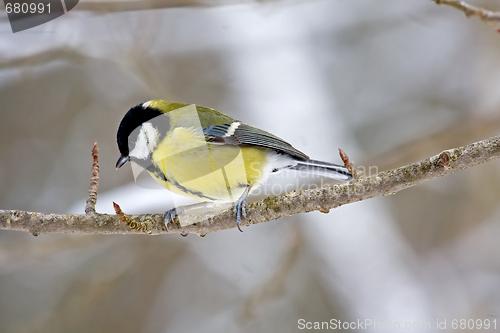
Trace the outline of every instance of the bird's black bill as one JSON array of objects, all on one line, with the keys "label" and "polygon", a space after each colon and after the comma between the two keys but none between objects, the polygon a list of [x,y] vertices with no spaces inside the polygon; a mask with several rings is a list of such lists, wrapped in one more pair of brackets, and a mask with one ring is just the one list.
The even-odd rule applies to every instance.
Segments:
[{"label": "bird's black bill", "polygon": [[120,168],[127,163],[130,159],[130,157],[128,156],[120,156],[120,157],[117,162],[116,165],[116,169],[118,169]]}]

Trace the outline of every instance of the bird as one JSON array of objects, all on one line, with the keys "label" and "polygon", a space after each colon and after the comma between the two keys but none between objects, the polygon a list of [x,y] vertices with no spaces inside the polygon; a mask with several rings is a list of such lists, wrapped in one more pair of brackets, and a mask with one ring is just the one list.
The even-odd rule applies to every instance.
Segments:
[{"label": "bird", "polygon": [[233,211],[236,219],[237,228],[242,231],[240,225],[242,218],[246,218],[245,204],[250,193],[266,182],[269,176],[287,169],[348,182],[353,176],[345,166],[314,160],[279,137],[235,119],[214,109],[197,105],[159,100],[150,100],[130,108],[121,121],[117,133],[117,142],[120,156],[116,164],[117,170],[130,161],[147,170],[154,180],[170,191],[203,202],[195,205],[175,207],[165,212],[164,217],[165,228],[169,222],[174,222],[175,217],[190,210],[205,207],[213,207],[218,204],[234,203]]}]

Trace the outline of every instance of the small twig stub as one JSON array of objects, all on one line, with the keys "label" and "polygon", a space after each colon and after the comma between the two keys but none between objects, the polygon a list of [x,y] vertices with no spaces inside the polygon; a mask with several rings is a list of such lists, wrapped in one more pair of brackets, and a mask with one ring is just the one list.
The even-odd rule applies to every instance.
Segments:
[{"label": "small twig stub", "polygon": [[344,165],[353,176],[356,180],[363,178],[363,175],[359,172],[356,169],[349,159],[347,155],[343,150],[339,148],[339,154],[344,164]]},{"label": "small twig stub", "polygon": [[99,171],[98,152],[98,148],[97,143],[95,140],[94,142],[91,155],[93,159],[92,170],[89,189],[89,194],[88,198],[86,202],[85,213],[88,214],[95,214],[96,212],[95,207],[97,199],[97,195],[99,179]]},{"label": "small twig stub", "polygon": [[152,231],[152,223],[147,221],[145,222],[136,222],[122,211],[120,207],[117,203],[113,202],[113,206],[117,216],[119,220],[123,222],[132,229],[139,231],[141,231],[147,233],[151,233]]}]

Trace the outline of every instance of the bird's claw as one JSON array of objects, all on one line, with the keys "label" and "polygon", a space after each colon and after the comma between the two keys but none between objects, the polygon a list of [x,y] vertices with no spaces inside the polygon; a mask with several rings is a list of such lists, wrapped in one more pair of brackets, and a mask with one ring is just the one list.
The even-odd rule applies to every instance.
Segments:
[{"label": "bird's claw", "polygon": [[240,232],[244,232],[243,231],[240,226],[241,221],[241,217],[242,215],[245,219],[246,217],[246,212],[245,208],[246,202],[246,197],[244,198],[240,198],[235,205],[233,210],[235,215],[236,215],[237,225],[238,228]]},{"label": "bird's claw", "polygon": [[176,216],[178,215],[176,207],[171,209],[165,212],[164,217],[164,222],[166,230],[168,231],[168,226],[167,226],[169,222],[174,222]]}]

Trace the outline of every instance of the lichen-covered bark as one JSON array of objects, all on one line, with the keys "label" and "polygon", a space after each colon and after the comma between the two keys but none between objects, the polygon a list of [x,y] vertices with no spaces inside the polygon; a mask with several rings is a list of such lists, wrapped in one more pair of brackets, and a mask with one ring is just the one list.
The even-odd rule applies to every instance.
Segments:
[{"label": "lichen-covered bark", "polygon": [[[295,191],[279,196],[267,198],[247,206],[247,219],[242,220],[242,225],[255,224],[278,219],[282,217],[315,210],[326,212],[339,206],[375,197],[394,194],[399,191],[436,178],[495,159],[500,157],[500,135],[489,139],[458,148],[444,151],[440,154],[419,162],[391,170],[385,171],[370,177],[361,178],[348,183],[325,187],[314,190]],[[131,215],[123,216],[102,214],[68,215],[47,214],[5,210],[0,210],[0,229],[11,230],[22,230],[35,234],[55,232],[60,233],[117,234],[195,233],[203,236],[207,233],[237,227],[232,210],[226,210],[214,216],[200,215],[191,215],[182,217],[194,223],[183,228],[170,222],[168,232],[163,224],[163,215],[157,214]]]}]

